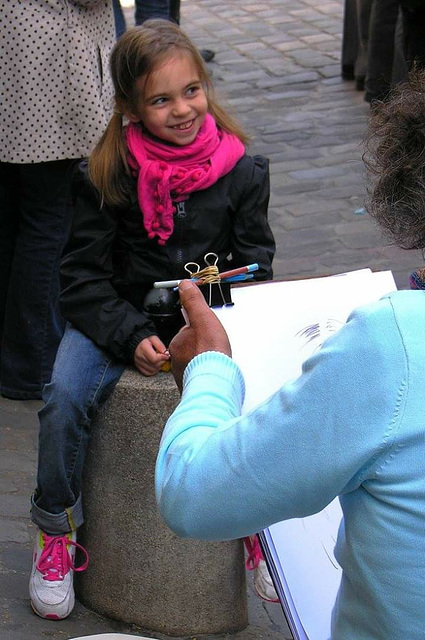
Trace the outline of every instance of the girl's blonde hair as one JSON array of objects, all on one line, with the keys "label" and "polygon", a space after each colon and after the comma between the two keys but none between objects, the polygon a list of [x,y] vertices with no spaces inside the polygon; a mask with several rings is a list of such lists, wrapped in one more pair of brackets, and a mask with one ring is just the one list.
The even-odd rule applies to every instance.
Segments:
[{"label": "girl's blonde hair", "polygon": [[110,69],[115,91],[115,105],[113,115],[103,135],[91,155],[89,161],[89,176],[105,203],[112,205],[122,205],[127,202],[128,182],[127,148],[123,131],[123,113],[137,113],[137,99],[139,95],[136,81],[142,76],[148,77],[169,55],[178,52],[187,52],[191,57],[196,67],[207,98],[208,111],[215,119],[218,126],[222,129],[237,136],[245,145],[250,140],[237,123],[217,102],[214,96],[214,90],[203,60],[197,48],[179,26],[166,20],[155,19],[146,21],[142,26],[132,28],[125,32],[114,46],[110,61]]}]

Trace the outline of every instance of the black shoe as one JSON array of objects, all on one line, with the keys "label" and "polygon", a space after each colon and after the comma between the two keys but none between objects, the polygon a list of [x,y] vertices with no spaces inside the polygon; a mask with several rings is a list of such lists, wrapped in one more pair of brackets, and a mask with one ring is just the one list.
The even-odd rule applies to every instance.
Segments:
[{"label": "black shoe", "polygon": [[209,62],[210,62],[214,59],[215,55],[215,52],[211,50],[207,49],[202,49],[201,48],[200,53],[204,61],[208,63]]}]

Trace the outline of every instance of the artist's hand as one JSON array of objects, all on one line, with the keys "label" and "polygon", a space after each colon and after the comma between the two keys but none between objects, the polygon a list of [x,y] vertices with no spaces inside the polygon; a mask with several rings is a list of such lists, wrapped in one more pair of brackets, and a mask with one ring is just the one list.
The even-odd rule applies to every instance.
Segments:
[{"label": "artist's hand", "polygon": [[222,325],[214,313],[208,306],[198,286],[188,280],[183,280],[179,286],[180,300],[186,312],[189,324],[182,328],[169,345],[169,349],[171,356],[171,369],[180,391],[182,390],[182,381],[184,370],[191,359],[197,355],[206,351],[218,351],[231,357],[231,349],[228,337]]},{"label": "artist's hand", "polygon": [[153,335],[142,340],[138,345],[134,354],[134,363],[137,369],[145,376],[152,376],[157,374],[164,363],[165,362],[169,361],[170,357],[168,350],[158,336]]}]

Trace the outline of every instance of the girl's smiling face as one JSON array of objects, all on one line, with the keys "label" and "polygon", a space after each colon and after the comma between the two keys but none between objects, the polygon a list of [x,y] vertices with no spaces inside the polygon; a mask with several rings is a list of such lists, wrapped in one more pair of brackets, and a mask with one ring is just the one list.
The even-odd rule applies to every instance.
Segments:
[{"label": "girl's smiling face", "polygon": [[136,113],[127,115],[132,122],[141,121],[150,134],[164,141],[180,146],[190,144],[195,138],[205,118],[208,107],[207,98],[196,66],[190,55],[181,51],[167,58],[164,63],[151,73],[147,79],[143,76],[137,80],[139,95],[136,105]]}]

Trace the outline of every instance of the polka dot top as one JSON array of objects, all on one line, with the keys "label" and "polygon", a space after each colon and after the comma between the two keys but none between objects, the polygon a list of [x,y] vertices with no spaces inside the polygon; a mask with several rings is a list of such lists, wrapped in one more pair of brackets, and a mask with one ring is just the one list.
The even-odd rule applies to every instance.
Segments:
[{"label": "polka dot top", "polygon": [[112,85],[108,68],[110,51],[114,43],[112,0],[8,0],[0,3],[0,161],[15,163],[34,163],[84,157],[88,155],[104,130],[112,112]]}]

